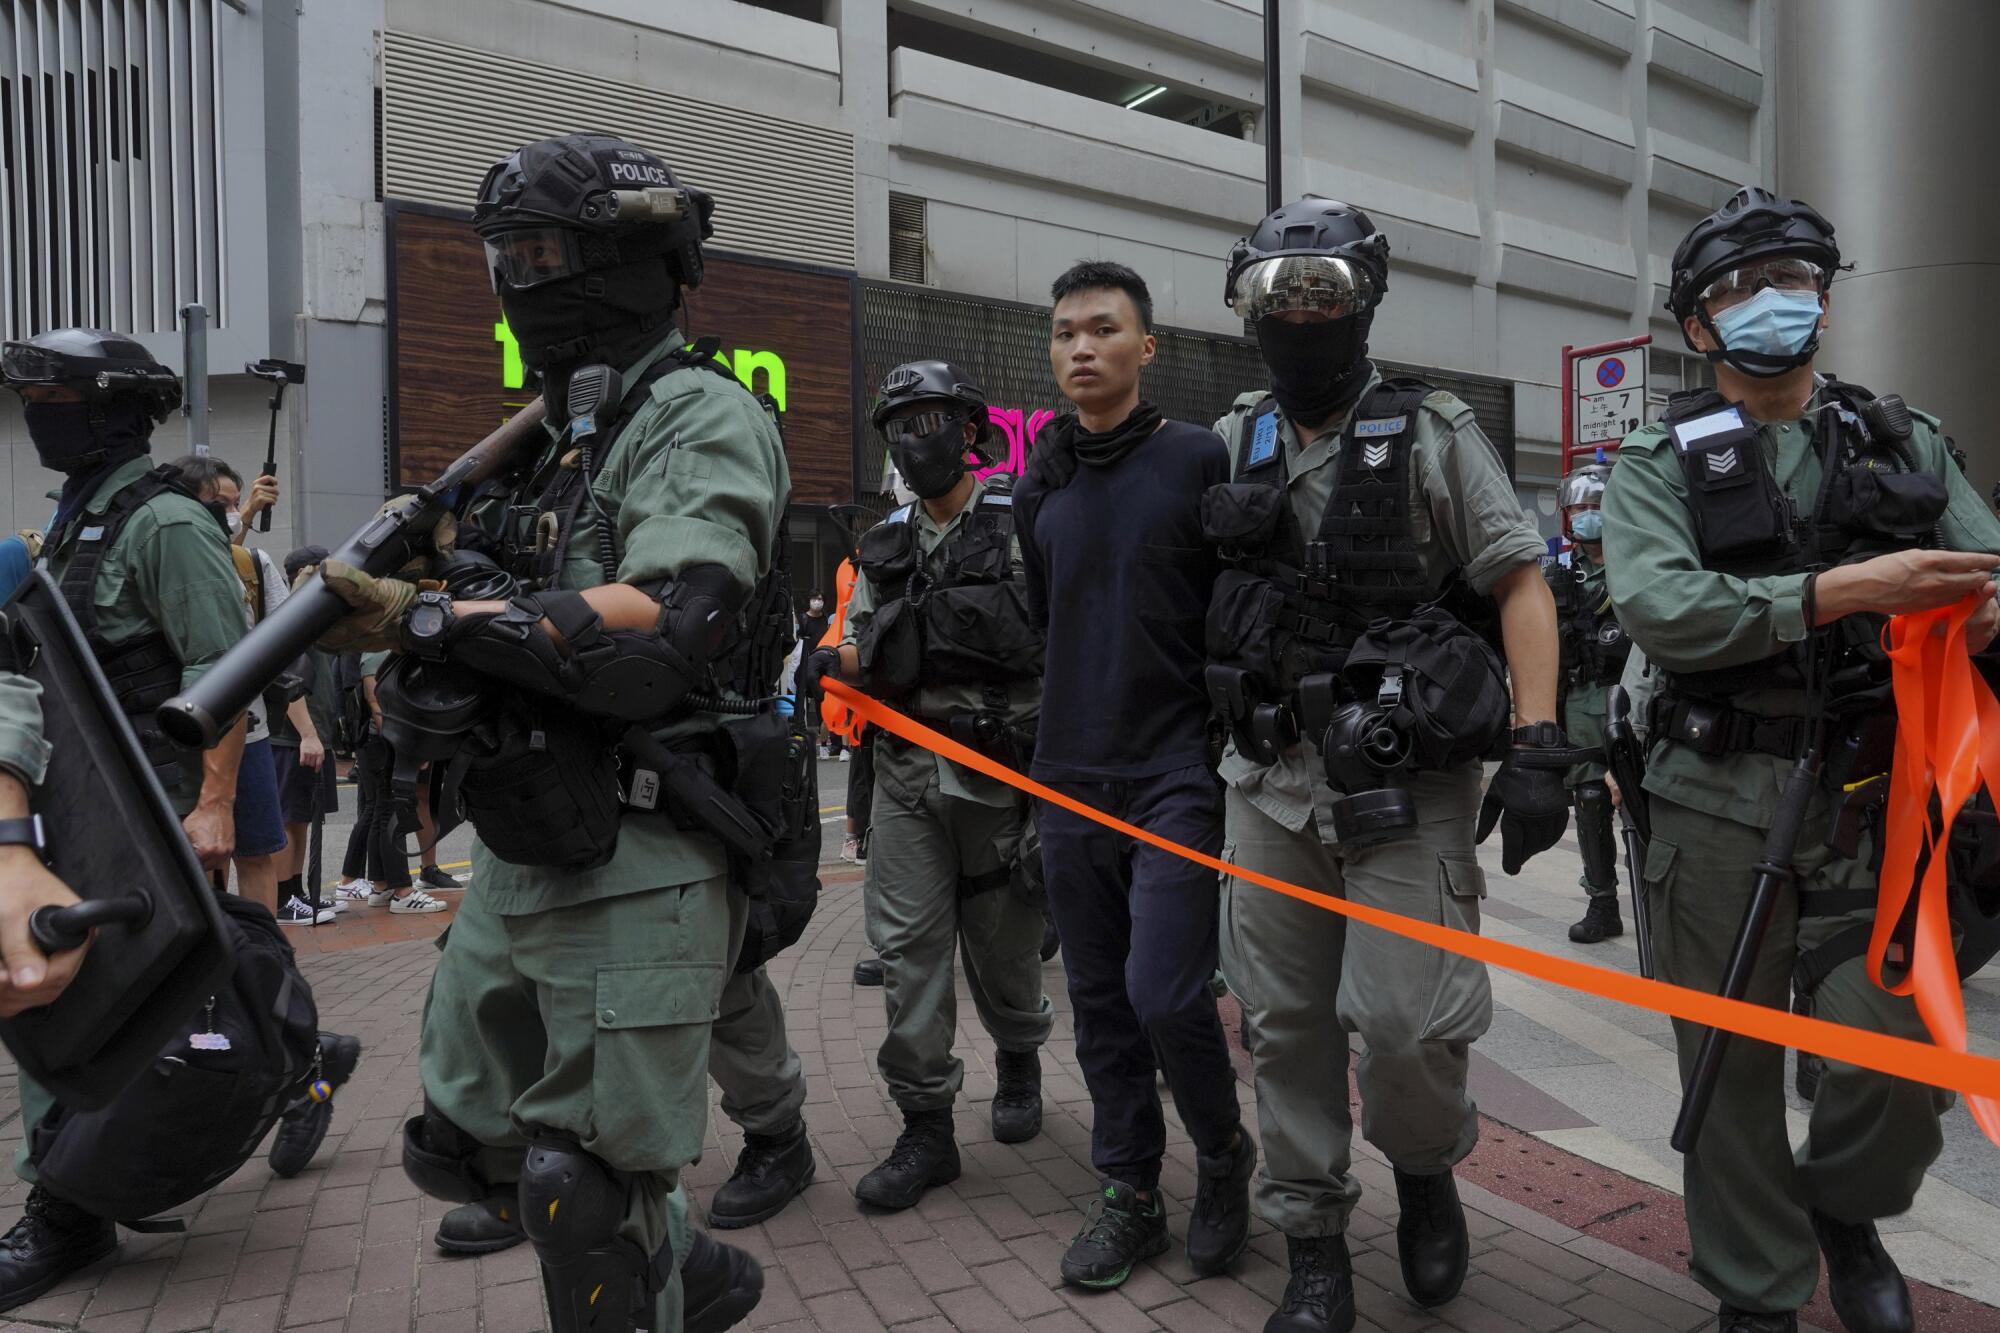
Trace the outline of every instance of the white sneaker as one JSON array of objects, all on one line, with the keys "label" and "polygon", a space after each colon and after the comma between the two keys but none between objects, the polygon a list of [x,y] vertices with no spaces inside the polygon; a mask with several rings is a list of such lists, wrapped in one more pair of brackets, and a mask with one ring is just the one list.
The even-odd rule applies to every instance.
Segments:
[{"label": "white sneaker", "polygon": [[851,756],[851,750],[843,748],[839,754],[837,762],[844,763],[850,762]]},{"label": "white sneaker", "polygon": [[392,913],[403,914],[431,913],[446,910],[446,904],[440,900],[431,896],[420,889],[413,889],[408,895],[399,899],[392,898],[389,904],[389,909]]},{"label": "white sneaker", "polygon": [[859,842],[857,837],[850,836],[844,839],[841,854],[842,859],[849,862],[856,863],[860,862],[859,849]]},{"label": "white sneaker", "polygon": [[284,924],[314,925],[333,923],[337,914],[333,908],[322,908],[315,912],[311,905],[297,895],[292,895],[280,910],[277,919]]},{"label": "white sneaker", "polygon": [[378,907],[391,904],[393,900],[393,890],[385,889],[378,891],[371,891],[366,894],[367,903],[371,906]]}]

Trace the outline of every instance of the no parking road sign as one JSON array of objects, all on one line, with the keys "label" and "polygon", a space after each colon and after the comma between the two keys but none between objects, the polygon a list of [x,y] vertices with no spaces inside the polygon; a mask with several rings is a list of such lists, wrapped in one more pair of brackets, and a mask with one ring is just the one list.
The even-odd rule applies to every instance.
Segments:
[{"label": "no parking road sign", "polygon": [[1644,423],[1646,391],[1646,348],[1636,347],[1577,359],[1575,370],[1575,445],[1587,445],[1617,442]]}]

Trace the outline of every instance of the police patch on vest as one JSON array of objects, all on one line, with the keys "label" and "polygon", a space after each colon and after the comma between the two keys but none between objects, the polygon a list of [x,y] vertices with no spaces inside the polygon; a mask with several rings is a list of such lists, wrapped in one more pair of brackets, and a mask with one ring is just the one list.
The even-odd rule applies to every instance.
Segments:
[{"label": "police patch on vest", "polygon": [[1402,433],[1405,428],[1407,417],[1396,417],[1372,419],[1356,421],[1353,428],[1353,435],[1358,438],[1390,436]]},{"label": "police patch on vest", "polygon": [[1386,441],[1364,445],[1362,449],[1362,464],[1370,470],[1377,470],[1389,464],[1391,453],[1390,446]]},{"label": "police patch on vest", "polygon": [[1740,458],[1737,450],[1733,445],[1721,449],[1710,451],[1704,454],[1703,461],[1709,475],[1719,477],[1731,475],[1740,470]]},{"label": "police patch on vest", "polygon": [[1276,456],[1277,444],[1277,413],[1265,412],[1256,419],[1251,444],[1243,465],[1246,469],[1266,465]]},{"label": "police patch on vest", "polygon": [[1748,430],[1739,409],[1734,405],[1675,424],[1670,429],[1675,448],[1684,455],[1703,440],[1722,433]]}]

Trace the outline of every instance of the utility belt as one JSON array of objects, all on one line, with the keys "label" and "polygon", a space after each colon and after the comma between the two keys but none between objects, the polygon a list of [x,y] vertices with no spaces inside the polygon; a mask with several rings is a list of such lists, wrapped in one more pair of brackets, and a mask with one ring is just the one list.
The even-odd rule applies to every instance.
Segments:
[{"label": "utility belt", "polygon": [[1716,701],[1664,691],[1654,697],[1649,706],[1649,735],[1671,739],[1709,757],[1748,752],[1792,759],[1802,753],[1809,734],[1809,721],[1804,717],[1766,718]]},{"label": "utility belt", "polygon": [[1294,689],[1268,695],[1250,670],[1222,663],[1209,663],[1204,671],[1204,683],[1215,715],[1234,738],[1239,752],[1264,764],[1276,763],[1283,753],[1303,737],[1323,737],[1336,709],[1348,699],[1340,676],[1330,670],[1312,672],[1299,678]]},{"label": "utility belt", "polygon": [[[914,721],[950,737],[955,742],[1025,774],[1032,765],[1037,739],[1036,729],[1012,724],[1000,713],[988,709],[944,714],[910,714]],[[917,743],[888,732],[881,732],[882,744],[898,750],[908,749]]]}]

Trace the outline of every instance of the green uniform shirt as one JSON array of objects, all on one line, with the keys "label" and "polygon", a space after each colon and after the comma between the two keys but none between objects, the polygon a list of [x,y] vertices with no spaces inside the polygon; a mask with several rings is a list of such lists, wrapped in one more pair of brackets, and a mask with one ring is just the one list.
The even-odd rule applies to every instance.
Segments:
[{"label": "green uniform shirt", "polygon": [[[1497,451],[1479,427],[1471,408],[1452,394],[1438,389],[1423,399],[1407,438],[1398,437],[1397,447],[1410,449],[1409,535],[1434,590],[1442,588],[1455,569],[1475,593],[1485,595],[1508,572],[1539,559],[1546,547],[1534,524],[1522,510]],[[1232,741],[1219,768],[1220,776],[1261,811],[1294,832],[1304,830],[1318,803],[1320,828],[1330,828],[1331,793],[1320,764],[1316,743],[1295,745],[1274,765],[1264,766],[1238,753]],[[1296,431],[1281,409],[1279,434],[1286,463],[1287,495],[1302,533],[1316,534],[1337,478],[1341,428],[1332,424],[1302,449]],[[1243,394],[1214,428],[1230,448],[1233,476],[1255,412],[1268,395],[1259,390]],[[1425,812],[1433,819],[1466,812]],[[1363,395],[1382,378],[1375,370]]]},{"label": "green uniform shirt", "polygon": [[9,672],[0,672],[0,769],[11,774],[30,786],[40,783],[46,770],[51,748],[43,737],[39,684],[29,678]]},{"label": "green uniform shirt", "polygon": [[[1624,440],[1603,501],[1607,583],[1618,619],[1654,666],[1671,673],[1737,666],[1778,654],[1807,637],[1802,600],[1805,574],[1783,572],[1778,558],[1744,576],[1704,568],[1681,460],[1663,423],[1642,428]],[[1707,757],[1661,737],[1652,747],[1645,789],[1702,812],[1758,827],[1770,826],[1790,759],[1752,752]],[[1914,411],[1911,447],[1919,467],[1945,479],[1950,502],[1939,526],[1945,548],[2000,552],[2000,525],[1947,454],[1936,418]],[[1800,514],[1812,514],[1822,473],[1814,440],[1817,404],[1800,420],[1755,424],[1762,462]],[[1796,716],[1803,712],[1804,698],[1797,689],[1763,688],[1741,691],[1731,705],[1766,717]]]},{"label": "green uniform shirt", "polygon": [[[706,368],[679,366],[658,378],[597,465],[592,493],[615,527],[618,582],[644,586],[673,578],[690,565],[715,564],[728,570],[745,598],[767,571],[790,490],[788,468],[777,428],[749,392],[735,381]],[[617,850],[610,863],[592,871],[570,872],[505,863],[475,842],[474,872],[491,911],[518,915],[623,894],[693,883],[727,872],[727,858],[721,843],[708,834],[678,831],[666,813],[630,811],[621,822]],[[557,586],[578,590],[606,582],[597,558],[597,517],[586,501],[565,551]],[[650,364],[686,342],[676,328],[623,375],[628,391]],[[714,718],[690,718],[684,725],[691,731],[714,725]]]},{"label": "green uniform shirt", "polygon": [[[935,755],[921,747],[886,742],[875,748],[876,775],[911,792],[922,792],[934,767],[942,794],[995,807],[1011,806],[1017,798],[1014,788]],[[925,572],[936,577],[941,571],[937,553],[989,490],[986,480],[977,480],[964,507],[941,526],[933,519],[921,500],[911,503],[907,520],[915,525]],[[968,683],[920,688],[904,702],[905,710],[930,719],[988,709],[985,686]],[[1032,731],[1039,716],[1041,680],[1010,681],[1003,687],[1006,699],[1003,715],[1008,724]],[[853,645],[878,607],[877,593],[866,574],[858,574],[847,606],[845,645]],[[1010,572],[1017,581],[1023,574],[1018,539],[1010,546]]]}]

